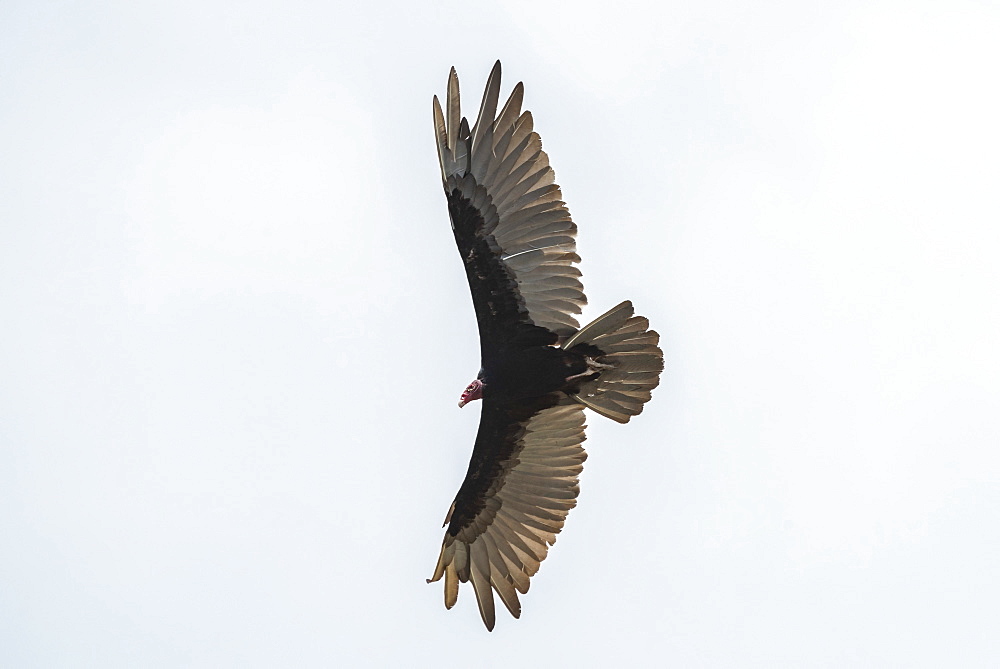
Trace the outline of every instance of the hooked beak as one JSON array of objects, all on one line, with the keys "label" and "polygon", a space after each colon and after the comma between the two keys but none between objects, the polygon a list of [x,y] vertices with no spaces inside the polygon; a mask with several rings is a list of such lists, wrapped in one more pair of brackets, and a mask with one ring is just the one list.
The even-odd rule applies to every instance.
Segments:
[{"label": "hooked beak", "polygon": [[467,404],[482,397],[483,384],[478,378],[468,385],[461,395],[458,405],[460,409]]}]

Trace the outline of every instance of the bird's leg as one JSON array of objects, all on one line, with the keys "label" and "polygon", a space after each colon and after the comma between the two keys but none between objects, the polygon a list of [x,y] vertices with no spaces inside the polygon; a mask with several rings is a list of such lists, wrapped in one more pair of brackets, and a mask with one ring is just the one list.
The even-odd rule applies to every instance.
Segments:
[{"label": "bird's leg", "polygon": [[588,356],[584,357],[588,369],[581,373],[567,377],[565,381],[568,383],[574,380],[598,374],[602,371],[613,369],[613,365],[599,362]]}]

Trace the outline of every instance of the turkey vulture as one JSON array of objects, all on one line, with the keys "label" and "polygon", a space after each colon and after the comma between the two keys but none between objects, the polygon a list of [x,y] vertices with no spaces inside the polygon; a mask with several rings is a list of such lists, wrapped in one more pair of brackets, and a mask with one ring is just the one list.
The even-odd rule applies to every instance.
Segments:
[{"label": "turkey vulture", "polygon": [[576,232],[529,112],[522,112],[523,85],[519,82],[497,116],[501,71],[499,60],[490,74],[477,119],[472,128],[460,112],[459,83],[455,69],[451,68],[444,110],[435,95],[433,102],[434,131],[451,224],[470,286],[480,334],[481,371],[461,395],[460,406],[477,399],[483,400],[480,424],[468,471],[446,517],[447,530],[431,582],[444,578],[444,604],[449,609],[456,603],[459,582],[472,582],[482,619],[490,631],[495,625],[494,590],[515,619],[521,614],[517,592],[524,594],[579,495],[578,480],[586,454],[583,448],[585,407],[622,424],[641,412],[658,383],[663,364],[658,335],[643,316],[634,316],[632,304],[626,300],[581,329],[575,317],[585,303],[575,245]]}]

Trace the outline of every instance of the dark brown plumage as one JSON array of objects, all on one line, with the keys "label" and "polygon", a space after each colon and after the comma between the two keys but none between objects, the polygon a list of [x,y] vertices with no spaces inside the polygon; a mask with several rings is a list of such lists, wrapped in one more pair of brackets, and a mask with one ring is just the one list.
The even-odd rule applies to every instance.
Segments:
[{"label": "dark brown plumage", "polygon": [[445,579],[445,604],[449,609],[456,601],[459,582],[472,582],[484,624],[492,631],[495,622],[494,591],[515,618],[520,616],[518,593],[524,594],[575,502],[584,459],[584,407],[622,423],[641,412],[662,371],[662,353],[645,317],[634,316],[630,301],[621,303],[581,330],[575,317],[585,303],[575,247],[576,232],[529,112],[521,112],[523,85],[518,83],[498,116],[501,67],[498,61],[491,72],[475,126],[461,116],[457,74],[451,69],[445,108],[434,97],[434,123],[443,183],[456,242],[466,270],[480,331],[482,414],[469,469],[448,514],[444,541],[432,581]]}]

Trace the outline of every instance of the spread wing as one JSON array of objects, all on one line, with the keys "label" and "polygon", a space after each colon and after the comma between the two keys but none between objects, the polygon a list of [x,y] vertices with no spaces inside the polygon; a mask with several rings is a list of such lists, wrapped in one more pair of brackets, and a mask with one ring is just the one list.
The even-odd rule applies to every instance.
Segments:
[{"label": "spread wing", "polygon": [[521,112],[523,85],[518,82],[501,112],[497,115],[501,70],[499,60],[491,71],[476,124],[470,129],[468,120],[461,117],[458,77],[453,67],[450,74],[444,111],[435,95],[433,106],[438,153],[454,234],[465,266],[477,316],[484,357],[520,327],[540,326],[563,338],[580,328],[575,316],[586,302],[581,283],[575,241],[576,227],[571,219],[538,134],[534,132],[531,112]]},{"label": "spread wing", "polygon": [[480,427],[469,469],[446,520],[448,524],[436,569],[429,583],[444,577],[445,606],[450,609],[457,601],[458,583],[472,581],[481,616],[489,631],[495,624],[494,589],[515,619],[521,614],[517,593],[527,593],[530,581],[561,530],[569,510],[575,506],[578,493],[578,478],[587,455],[581,445],[585,438],[583,407],[561,393],[506,404],[484,400]]}]

